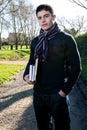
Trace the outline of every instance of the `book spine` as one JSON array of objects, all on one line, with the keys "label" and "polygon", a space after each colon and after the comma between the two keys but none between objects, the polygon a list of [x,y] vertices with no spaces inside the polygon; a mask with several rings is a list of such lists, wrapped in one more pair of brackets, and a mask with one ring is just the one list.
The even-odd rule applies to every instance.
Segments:
[{"label": "book spine", "polygon": [[36,59],[35,64],[36,65],[30,65],[29,70],[29,81],[33,81],[32,82],[36,80],[37,71],[38,65],[38,59]]},{"label": "book spine", "polygon": [[30,65],[29,70],[29,81],[32,81],[32,65]]}]

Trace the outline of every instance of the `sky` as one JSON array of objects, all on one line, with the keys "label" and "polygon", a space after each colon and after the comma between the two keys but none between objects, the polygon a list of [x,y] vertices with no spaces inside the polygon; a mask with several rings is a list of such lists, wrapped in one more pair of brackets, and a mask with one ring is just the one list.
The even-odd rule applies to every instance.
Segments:
[{"label": "sky", "polygon": [[87,16],[87,10],[81,7],[80,7],[73,3],[68,0],[28,0],[36,7],[39,5],[44,3],[49,4],[52,6],[57,17],[63,17],[63,16],[67,18],[75,18],[75,17],[80,15],[83,16],[87,17],[86,14]]},{"label": "sky", "polygon": [[[67,19],[74,19],[79,16],[84,16],[86,20],[87,18],[87,10],[73,3],[68,0],[24,0],[28,3],[26,4],[31,3],[35,6],[34,7],[35,9],[38,5],[42,4],[46,4],[44,3],[49,4],[53,7],[55,15],[57,16],[55,17],[60,17],[58,18],[65,17]],[[2,37],[7,37],[8,35],[8,33],[6,32],[4,33],[3,31]]]}]

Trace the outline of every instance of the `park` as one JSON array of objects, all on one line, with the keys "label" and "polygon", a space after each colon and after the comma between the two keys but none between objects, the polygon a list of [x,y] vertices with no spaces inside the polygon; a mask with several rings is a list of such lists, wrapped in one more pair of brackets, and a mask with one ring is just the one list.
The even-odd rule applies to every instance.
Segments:
[{"label": "park", "polygon": [[[31,42],[34,37],[38,35],[39,28],[36,19],[35,14],[35,10],[32,4],[31,3],[28,5],[22,0],[17,3],[15,1],[11,0],[7,0],[7,4],[4,0],[0,3],[0,130],[37,130],[37,128],[35,116],[33,108],[33,85],[28,85],[23,79],[23,73],[25,69],[27,63],[29,59],[30,55]],[[67,101],[70,115],[71,123],[71,130],[86,130],[87,128],[87,31],[86,24],[85,24],[87,19],[82,16],[74,19],[57,18],[57,21],[60,27],[65,32],[70,34],[75,38],[80,54],[81,58],[82,70],[79,79],[70,93],[67,97]],[[78,6],[87,10],[86,3],[83,7],[81,2],[79,3],[74,3]],[[3,30],[7,30],[8,34],[8,37],[2,37]],[[73,5],[73,0],[71,0],[71,1]]]}]

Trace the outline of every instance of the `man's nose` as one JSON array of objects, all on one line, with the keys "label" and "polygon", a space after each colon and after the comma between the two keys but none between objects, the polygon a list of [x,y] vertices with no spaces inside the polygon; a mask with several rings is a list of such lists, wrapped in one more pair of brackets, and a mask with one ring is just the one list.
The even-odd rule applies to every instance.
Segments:
[{"label": "man's nose", "polygon": [[42,22],[45,22],[45,19],[46,18],[42,17]]}]

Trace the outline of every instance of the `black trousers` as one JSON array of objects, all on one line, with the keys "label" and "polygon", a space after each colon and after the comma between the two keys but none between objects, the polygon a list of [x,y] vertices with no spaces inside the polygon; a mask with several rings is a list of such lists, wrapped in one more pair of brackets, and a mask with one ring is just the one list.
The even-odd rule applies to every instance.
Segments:
[{"label": "black trousers", "polygon": [[52,115],[54,122],[54,128],[55,126],[54,130],[70,130],[70,120],[69,116],[68,107],[66,102],[66,98],[64,97],[62,97],[58,94],[44,95],[34,94],[34,99],[33,99],[35,114],[36,117],[38,130],[50,130],[49,125],[49,123],[50,119],[48,118],[52,117],[48,115]]}]

